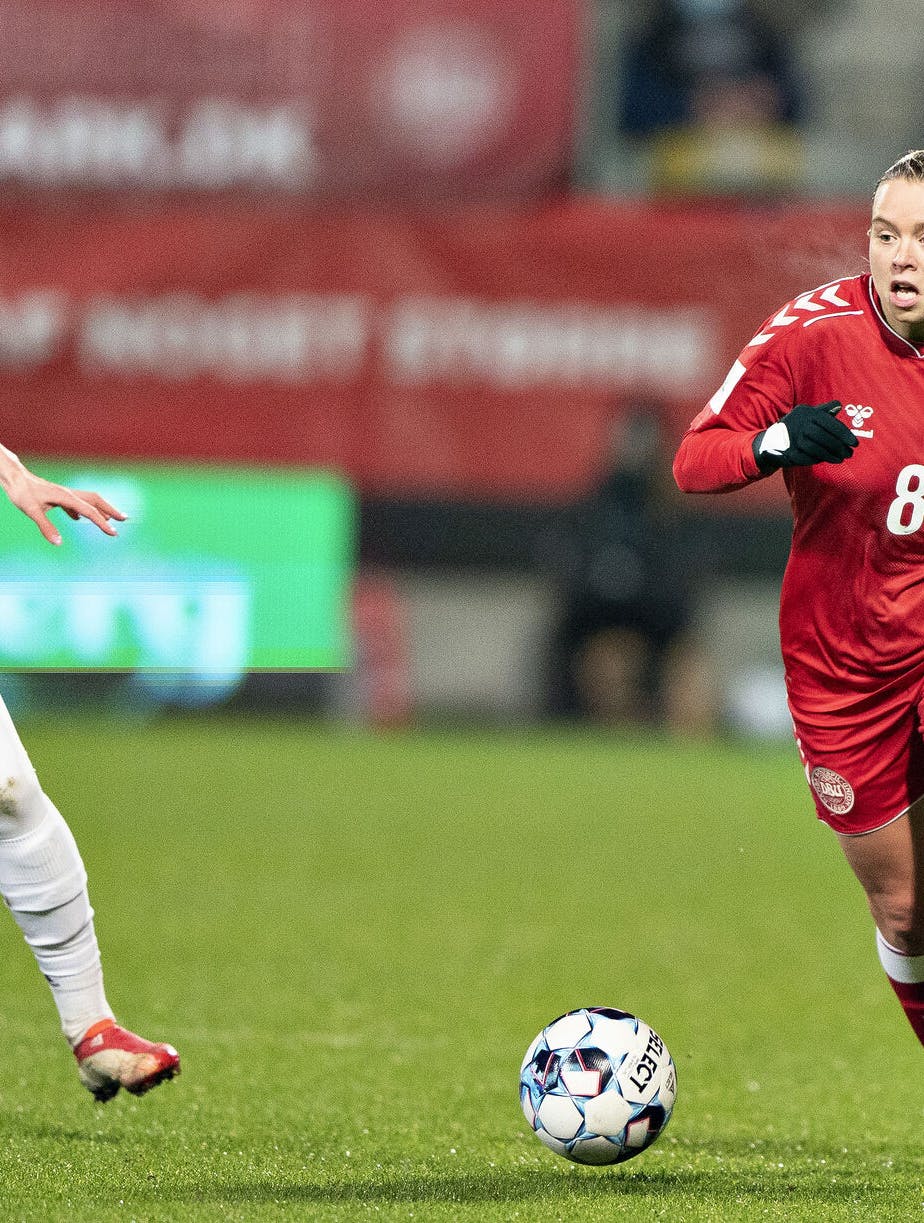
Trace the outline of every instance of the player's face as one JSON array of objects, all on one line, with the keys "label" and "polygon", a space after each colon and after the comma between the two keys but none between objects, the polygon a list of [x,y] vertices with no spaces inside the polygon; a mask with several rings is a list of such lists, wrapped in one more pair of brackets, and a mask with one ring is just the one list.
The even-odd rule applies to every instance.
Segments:
[{"label": "player's face", "polygon": [[874,198],[872,223],[869,232],[869,256],[872,278],[886,318],[892,328],[904,338],[917,342],[924,340],[924,183],[895,178],[881,185]]}]

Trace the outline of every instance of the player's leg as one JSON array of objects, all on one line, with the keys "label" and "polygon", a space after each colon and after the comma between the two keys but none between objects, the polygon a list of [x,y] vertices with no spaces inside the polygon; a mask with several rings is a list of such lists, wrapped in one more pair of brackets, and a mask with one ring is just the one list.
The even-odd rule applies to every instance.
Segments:
[{"label": "player's leg", "polygon": [[875,831],[853,836],[837,834],[849,863],[865,892],[877,931],[877,946],[881,963],[919,1040],[924,1044],[924,800],[919,800],[908,813]]},{"label": "player's leg", "polygon": [[104,991],[102,969],[88,893],[86,873],[73,835],[55,806],[45,794],[4,705],[0,699],[0,891],[51,989],[64,1033],[77,1056],[81,1079],[97,1098],[109,1098],[122,1086],[140,1092],[178,1071],[178,1059],[171,1047],[140,1040],[116,1025]]},{"label": "player's leg", "polygon": [[44,792],[5,707],[0,702],[0,890],[52,990],[65,1036],[74,1045],[91,1025],[113,1016],[104,992],[101,966],[87,891],[87,877],[76,843],[60,813]]},{"label": "player's leg", "polygon": [[853,705],[822,717],[815,708],[804,720],[794,706],[792,688],[789,693],[797,742],[818,815],[837,835],[841,848],[866,895],[877,932],[879,959],[916,1035],[924,1045],[924,798],[924,676],[905,676],[886,687],[858,697]]}]

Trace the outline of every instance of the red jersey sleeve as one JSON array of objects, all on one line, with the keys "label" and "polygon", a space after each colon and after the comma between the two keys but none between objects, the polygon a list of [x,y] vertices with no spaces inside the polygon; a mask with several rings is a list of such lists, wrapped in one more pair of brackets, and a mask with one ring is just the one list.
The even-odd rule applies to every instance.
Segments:
[{"label": "red jersey sleeve", "polygon": [[771,330],[774,320],[785,313],[785,309],[769,319],[739,355],[723,383],[692,423],[680,443],[673,466],[675,480],[682,491],[693,493],[714,493],[732,491],[762,477],[753,455],[753,438],[778,420],[795,406],[794,382],[783,333]]}]

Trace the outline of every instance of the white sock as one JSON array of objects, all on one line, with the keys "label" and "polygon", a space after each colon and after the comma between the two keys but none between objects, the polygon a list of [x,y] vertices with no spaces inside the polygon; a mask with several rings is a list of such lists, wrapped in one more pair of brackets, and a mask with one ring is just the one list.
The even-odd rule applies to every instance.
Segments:
[{"label": "white sock", "polygon": [[924,983],[924,954],[913,956],[900,952],[887,942],[877,928],[876,933],[877,949],[881,965],[890,979],[901,984],[917,984]]},{"label": "white sock", "polygon": [[39,967],[48,982],[58,1009],[63,1032],[73,1047],[94,1023],[112,1014],[105,997],[100,957],[93,922],[93,914],[85,891],[56,909],[38,913],[16,912],[14,916],[34,954]]},{"label": "white sock", "polygon": [[76,842],[62,816],[39,788],[40,800],[34,794],[30,796],[32,809],[40,801],[45,814],[29,831],[18,837],[0,837],[0,890],[49,984],[66,1038],[74,1046],[92,1024],[113,1015],[104,993],[102,969],[86,884],[86,875]]}]

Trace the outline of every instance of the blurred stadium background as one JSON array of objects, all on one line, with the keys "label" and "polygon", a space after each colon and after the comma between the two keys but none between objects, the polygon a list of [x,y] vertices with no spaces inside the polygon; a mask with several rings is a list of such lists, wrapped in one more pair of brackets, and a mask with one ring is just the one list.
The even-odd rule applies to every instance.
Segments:
[{"label": "blurred stadium background", "polygon": [[[788,544],[788,511],[775,482],[731,498],[681,499],[672,492],[668,464],[678,438],[760,321],[796,293],[862,267],[867,200],[880,170],[921,140],[923,27],[911,0],[750,0],[443,0],[325,0],[0,0],[0,380],[4,442],[37,466],[101,479],[142,524],[150,477],[174,510],[174,527],[132,554],[145,573],[96,574],[107,614],[68,569],[40,634],[23,630],[55,576],[39,568],[40,541],[4,512],[7,585],[0,593],[3,687],[13,709],[92,699],[134,709],[219,702],[250,710],[287,708],[386,726],[436,718],[516,724],[558,718],[770,737],[789,734],[776,647],[776,591]],[[274,655],[247,649],[249,583],[286,568],[277,609],[306,588],[327,590],[323,609],[303,609],[306,635]],[[313,472],[336,482],[339,510],[319,520],[296,499]],[[131,601],[139,578],[160,583],[161,604],[144,614]],[[338,546],[319,563],[311,549],[333,529]],[[93,674],[36,673],[65,663]]]}]

